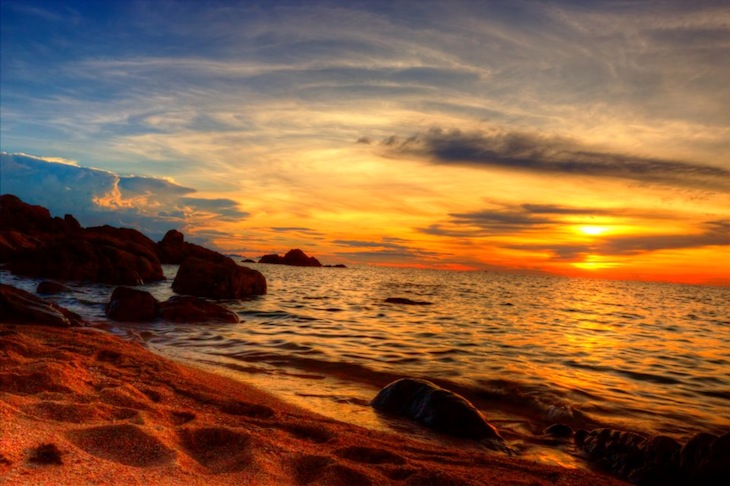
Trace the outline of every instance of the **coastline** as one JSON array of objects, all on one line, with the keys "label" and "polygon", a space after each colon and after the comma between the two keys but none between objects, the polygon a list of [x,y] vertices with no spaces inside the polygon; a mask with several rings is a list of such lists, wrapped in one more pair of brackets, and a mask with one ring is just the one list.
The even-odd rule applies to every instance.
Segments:
[{"label": "coastline", "polygon": [[[247,384],[167,359],[139,345],[91,328],[56,329],[43,326],[0,324],[0,483],[17,484],[205,484],[213,483],[272,484],[575,484],[613,485],[625,483],[608,476],[579,469],[541,464],[476,448],[423,442],[404,435],[372,430],[327,418],[296,407]],[[56,449],[50,454],[38,454],[38,447],[51,443]]]}]

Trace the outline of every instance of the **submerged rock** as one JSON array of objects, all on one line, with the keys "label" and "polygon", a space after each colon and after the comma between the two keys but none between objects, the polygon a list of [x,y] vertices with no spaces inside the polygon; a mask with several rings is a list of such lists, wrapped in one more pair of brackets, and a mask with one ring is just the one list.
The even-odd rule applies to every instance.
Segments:
[{"label": "submerged rock", "polygon": [[488,423],[482,414],[465,398],[451,391],[442,388],[426,380],[405,378],[396,381],[383,388],[370,404],[377,410],[410,418],[440,432],[459,437],[474,439],[489,439],[503,442],[502,438],[494,426]]},{"label": "submerged rock", "polygon": [[173,291],[177,293],[215,299],[237,299],[253,295],[264,295],[267,289],[265,277],[258,271],[237,265],[231,258],[216,254],[215,258],[205,259],[194,257],[189,257],[181,264],[172,286]]},{"label": "submerged rock", "polygon": [[241,322],[239,316],[225,307],[221,305],[206,301],[200,298],[193,296],[175,296],[160,304],[160,312],[163,319],[174,322],[206,322],[213,321],[235,323]]},{"label": "submerged rock", "polygon": [[54,303],[46,301],[30,293],[5,284],[0,283],[0,322],[5,323],[31,324],[46,325],[60,327],[81,326],[87,324],[80,316]]},{"label": "submerged rock", "polygon": [[106,306],[105,311],[107,316],[114,320],[128,322],[145,322],[154,320],[158,317],[159,309],[159,302],[149,292],[125,287],[117,287],[111,295],[110,301]]},{"label": "submerged rock", "polygon": [[574,435],[573,429],[569,425],[561,423],[557,423],[551,425],[543,430],[543,434],[558,438],[565,438],[570,437]]}]

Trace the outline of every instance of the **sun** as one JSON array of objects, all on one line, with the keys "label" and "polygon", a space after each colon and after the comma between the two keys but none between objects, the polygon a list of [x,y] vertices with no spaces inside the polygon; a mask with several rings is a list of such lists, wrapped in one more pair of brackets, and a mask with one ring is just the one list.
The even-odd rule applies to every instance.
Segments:
[{"label": "sun", "polygon": [[595,236],[603,234],[608,229],[603,226],[598,226],[588,225],[586,226],[582,226],[578,227],[578,231],[579,231],[585,234]]}]

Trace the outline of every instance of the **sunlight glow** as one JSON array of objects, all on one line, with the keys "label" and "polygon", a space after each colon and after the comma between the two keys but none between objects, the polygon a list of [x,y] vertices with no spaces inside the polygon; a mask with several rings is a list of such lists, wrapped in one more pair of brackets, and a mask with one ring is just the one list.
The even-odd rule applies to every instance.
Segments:
[{"label": "sunlight glow", "polygon": [[600,235],[607,231],[607,228],[603,226],[596,226],[589,225],[585,226],[581,226],[577,229],[582,233],[595,236]]}]

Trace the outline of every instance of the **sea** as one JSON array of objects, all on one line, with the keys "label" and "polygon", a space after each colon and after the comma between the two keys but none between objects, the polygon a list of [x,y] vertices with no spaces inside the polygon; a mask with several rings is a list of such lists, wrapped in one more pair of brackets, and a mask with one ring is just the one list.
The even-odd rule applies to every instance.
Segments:
[{"label": "sea", "polygon": [[[611,427],[651,435],[667,435],[683,442],[700,431],[720,435],[730,431],[730,287],[506,274],[382,267],[316,268],[260,264],[244,264],[265,274],[268,285],[267,295],[221,302],[240,316],[241,323],[122,323],[110,321],[103,312],[114,286],[67,281],[74,292],[47,297],[85,317],[96,327],[143,344],[154,351],[250,383],[309,410],[340,420],[376,429],[419,434],[427,440],[431,433],[374,412],[368,404],[383,386],[402,377],[423,378],[461,394],[477,406],[506,437],[526,449],[539,442],[543,429],[553,423],[565,423],[576,428]],[[178,266],[164,265],[167,280],[141,286],[162,301],[174,295],[170,287]],[[0,269],[1,281],[33,292],[40,280],[18,277]],[[571,464],[570,457],[535,451],[549,462]],[[387,298],[403,298],[423,303],[419,306],[388,303]]]}]

